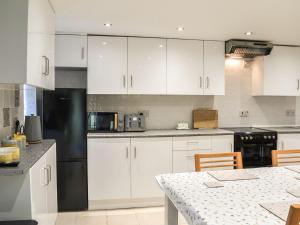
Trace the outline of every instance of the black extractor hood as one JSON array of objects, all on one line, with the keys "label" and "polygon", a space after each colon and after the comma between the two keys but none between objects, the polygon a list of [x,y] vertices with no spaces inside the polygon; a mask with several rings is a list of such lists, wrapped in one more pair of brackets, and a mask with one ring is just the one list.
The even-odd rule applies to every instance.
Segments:
[{"label": "black extractor hood", "polygon": [[235,58],[253,58],[257,56],[265,56],[270,54],[273,48],[273,42],[263,41],[244,40],[238,39],[232,39],[227,41],[226,40],[225,49],[226,56],[227,56]]}]

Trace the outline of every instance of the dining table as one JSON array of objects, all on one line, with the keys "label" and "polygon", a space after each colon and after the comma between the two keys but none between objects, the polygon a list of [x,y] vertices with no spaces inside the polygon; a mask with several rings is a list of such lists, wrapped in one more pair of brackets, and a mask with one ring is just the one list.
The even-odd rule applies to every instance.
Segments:
[{"label": "dining table", "polygon": [[[286,167],[272,167],[254,168],[239,170],[230,170],[231,174],[242,172],[254,177],[251,179],[243,178],[234,180],[226,179],[223,180],[216,176],[212,175],[212,171],[182,173],[162,174],[155,177],[161,189],[165,194],[165,225],[178,225],[178,212],[180,212],[186,220],[189,225],[285,225],[291,203],[292,204],[300,203],[300,167],[298,166],[299,171],[290,169]],[[206,185],[211,184],[218,184],[217,187],[210,187]],[[299,194],[293,195],[291,190]],[[272,206],[270,209],[264,206]],[[272,212],[272,207],[276,209]],[[280,212],[277,215],[276,210]]]}]

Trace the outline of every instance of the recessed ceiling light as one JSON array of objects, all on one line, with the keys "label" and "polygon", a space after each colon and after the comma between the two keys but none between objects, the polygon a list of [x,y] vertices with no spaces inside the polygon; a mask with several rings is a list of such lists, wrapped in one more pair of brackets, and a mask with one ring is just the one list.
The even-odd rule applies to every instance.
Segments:
[{"label": "recessed ceiling light", "polygon": [[182,31],[184,31],[184,27],[180,26],[176,29],[181,32]]},{"label": "recessed ceiling light", "polygon": [[252,31],[248,31],[244,33],[245,35],[249,36],[253,35],[253,32]]},{"label": "recessed ceiling light", "polygon": [[102,42],[102,45],[107,45],[107,42]]},{"label": "recessed ceiling light", "polygon": [[104,26],[107,27],[111,27],[113,25],[110,23],[105,23]]},{"label": "recessed ceiling light", "polygon": [[161,44],[160,43],[159,48],[163,48],[165,46]]}]

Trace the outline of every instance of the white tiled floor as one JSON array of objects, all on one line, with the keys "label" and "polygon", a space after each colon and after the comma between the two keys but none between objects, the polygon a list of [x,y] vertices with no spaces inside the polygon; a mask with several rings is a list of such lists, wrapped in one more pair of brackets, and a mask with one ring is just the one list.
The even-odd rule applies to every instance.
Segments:
[{"label": "white tiled floor", "polygon": [[[154,207],[152,208],[141,208],[133,209],[115,210],[93,211],[80,212],[60,213],[58,217],[56,225],[164,225],[164,207]],[[179,214],[179,225],[187,225],[187,223],[183,217]]]}]

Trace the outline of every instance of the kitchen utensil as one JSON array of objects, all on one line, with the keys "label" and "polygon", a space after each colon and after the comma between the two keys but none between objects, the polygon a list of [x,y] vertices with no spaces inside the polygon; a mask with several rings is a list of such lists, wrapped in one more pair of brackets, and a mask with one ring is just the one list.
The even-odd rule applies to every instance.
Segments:
[{"label": "kitchen utensil", "polygon": [[193,126],[195,129],[204,128],[217,128],[218,126],[218,112],[217,110],[207,109],[198,109],[193,111]]},{"label": "kitchen utensil", "polygon": [[32,144],[36,143],[40,143],[42,140],[41,123],[40,117],[38,116],[34,116],[33,114],[29,116],[26,116],[25,119],[25,128],[24,132],[27,138],[28,143]]}]

